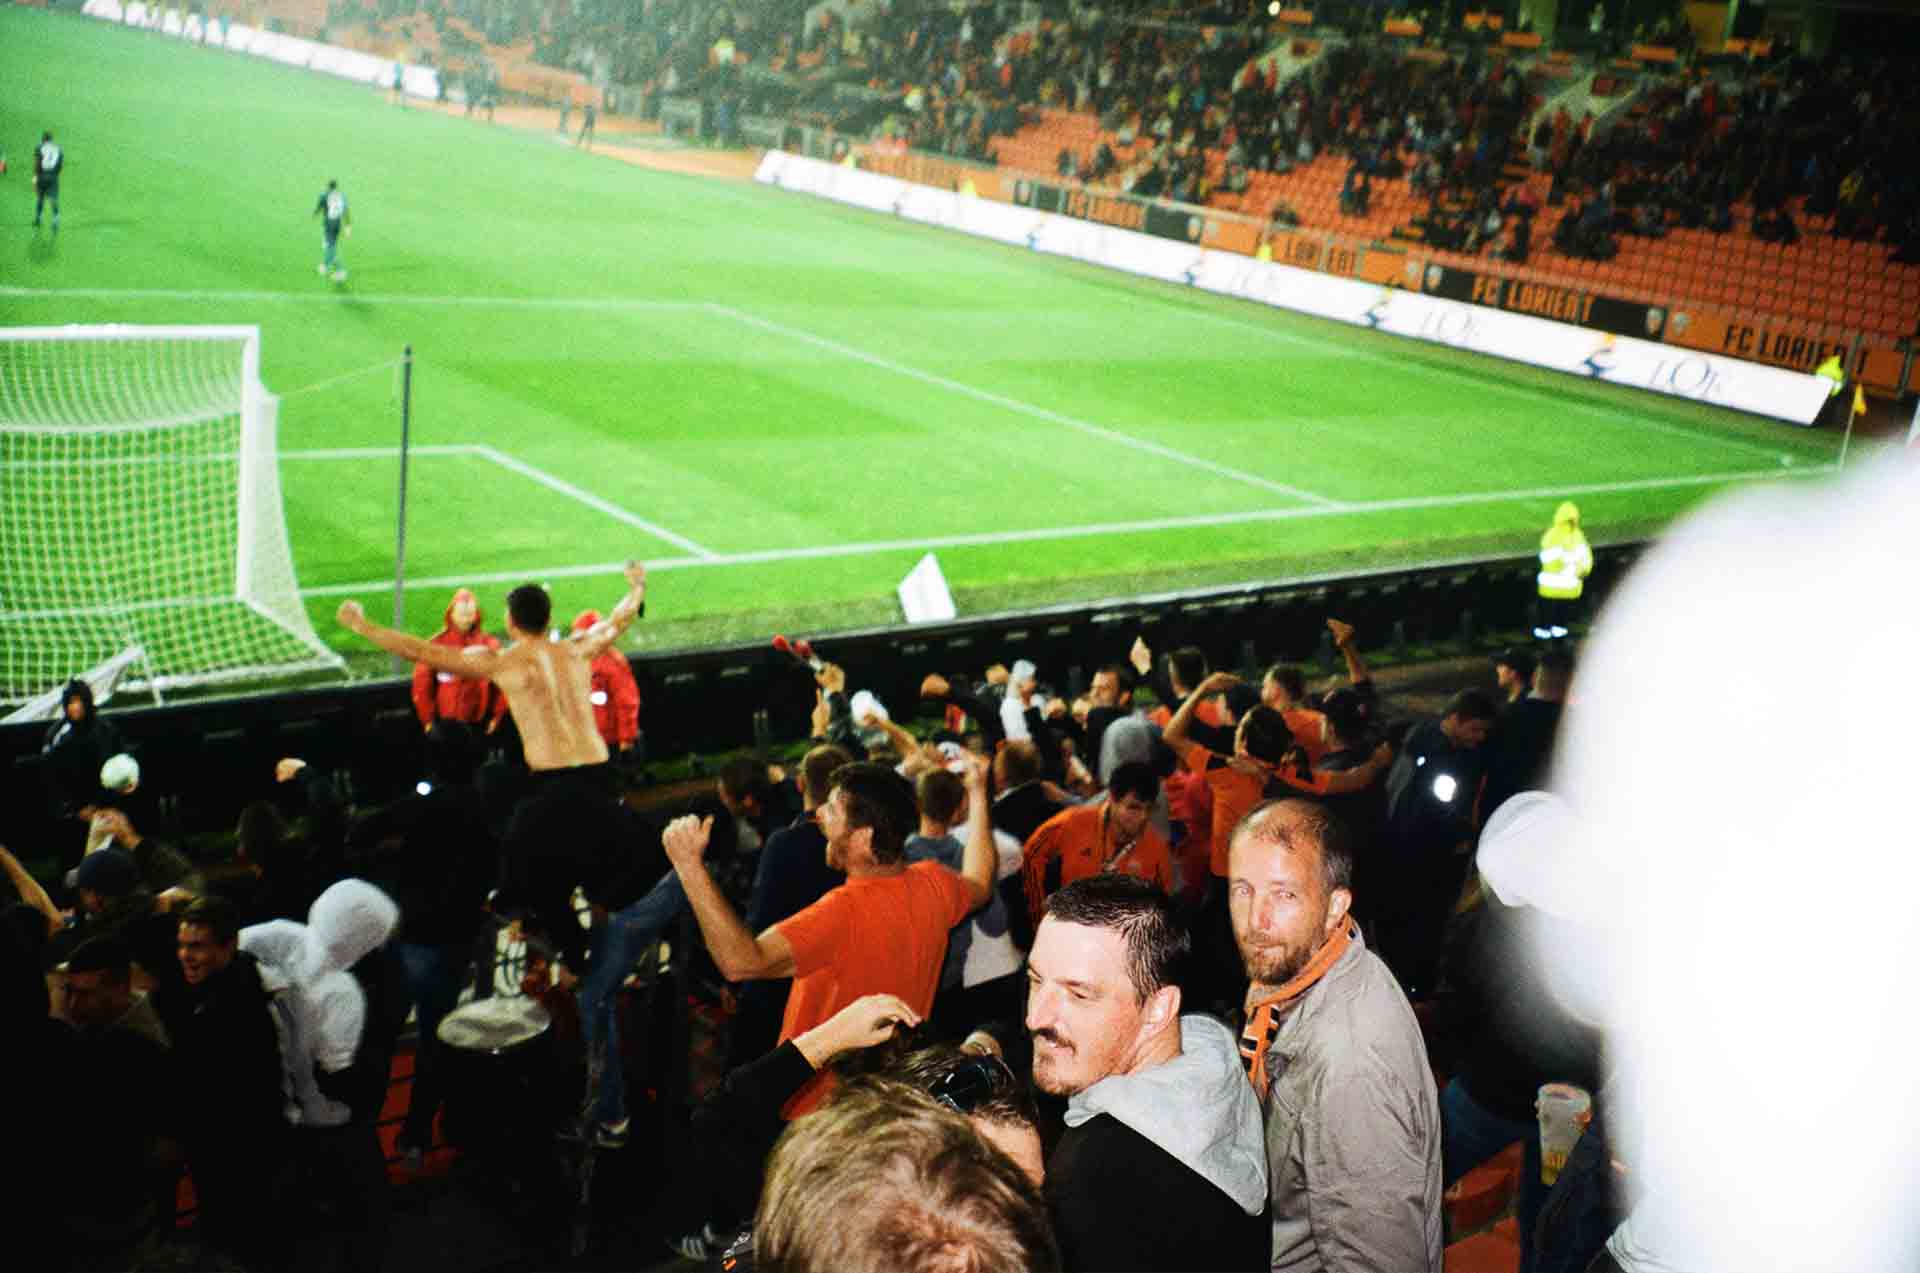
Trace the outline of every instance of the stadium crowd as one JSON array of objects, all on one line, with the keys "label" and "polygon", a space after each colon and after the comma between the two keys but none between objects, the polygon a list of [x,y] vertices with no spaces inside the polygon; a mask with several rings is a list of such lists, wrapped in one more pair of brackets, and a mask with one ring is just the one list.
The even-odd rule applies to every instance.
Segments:
[{"label": "stadium crowd", "polygon": [[[1755,798],[1777,740],[1739,728],[1684,773],[1641,765],[1646,722],[1753,718],[1750,672],[1793,648],[1846,597],[1881,599],[1848,622],[1856,641],[1906,630],[1913,603],[1897,590],[1851,591],[1881,567],[1872,546],[1912,507],[1909,466],[1852,478],[1847,490],[1753,494],[1678,531],[1596,625],[1578,692],[1566,637],[1505,651],[1427,716],[1392,711],[1348,623],[1325,619],[1344,673],[1319,685],[1288,663],[1244,679],[1192,649],[1087,648],[1085,692],[1060,694],[1031,660],[923,678],[917,703],[883,704],[807,642],[774,638],[782,675],[811,683],[812,737],[791,767],[739,755],[708,792],[640,812],[620,760],[638,756],[640,703],[614,642],[646,610],[646,571],[630,562],[626,594],[561,635],[538,584],[508,594],[502,642],[464,589],[431,639],[384,629],[344,602],[343,627],[422,666],[413,697],[431,778],[390,806],[353,809],[334,779],[293,756],[276,761],[279,799],[244,810],[229,862],[191,861],[156,833],[166,815],[81,682],[69,687],[42,753],[48,796],[87,829],[77,866],[51,890],[0,851],[17,896],[0,927],[17,1133],[38,1157],[15,1197],[40,1219],[47,1268],[145,1268],[178,1248],[171,1203],[183,1168],[198,1198],[197,1257],[218,1267],[285,1267],[319,1248],[357,1269],[385,1262],[393,1200],[375,1123],[410,1015],[416,1078],[395,1149],[417,1160],[443,1125],[463,1151],[522,1168],[555,1140],[677,1157],[678,1254],[724,1268],[1441,1269],[1452,1185],[1506,1152],[1520,1156],[1518,1267],[1633,1270],[1731,1263],[1789,1237],[1686,1186],[1708,1170],[1779,1192],[1773,1178],[1661,1128],[1690,1091],[1727,1116],[1778,1074],[1768,1011],[1700,1012],[1694,964],[1773,968],[1780,902],[1724,883],[1716,818],[1737,827],[1738,858],[1769,874],[1843,798],[1846,825],[1871,836],[1884,810],[1898,748],[1842,749],[1840,785]],[[702,970],[687,983],[723,1026],[725,1059],[682,1136],[638,1143],[621,1008],[671,931]],[[457,1030],[490,1004],[567,1040],[509,1098],[463,1087]],[[1569,504],[1541,540],[1542,634],[1565,634],[1591,560]],[[1871,1211],[1877,1158],[1803,1186]],[[1656,1029],[1618,1014],[1671,981],[1685,993]],[[1546,1093],[1572,1084],[1590,1119],[1550,1136]],[[1812,1045],[1822,1064],[1858,1065],[1842,1020]],[[1788,579],[1809,591],[1807,619],[1781,622],[1772,602]],[[1846,1121],[1826,1116],[1782,1134],[1795,1147]],[[1634,1070],[1639,1028],[1653,1029],[1655,1068]],[[1878,701],[1830,722],[1852,740]],[[1733,658],[1715,643],[1733,626],[1756,648]],[[1662,892],[1667,871],[1690,881],[1680,912]],[[1851,902],[1878,916],[1902,890]],[[524,968],[495,965],[516,941],[529,951]]]},{"label": "stadium crowd", "polygon": [[[407,1020],[414,1022],[415,1081],[394,1150],[417,1163],[460,1095],[439,1030],[472,985],[539,1000],[576,1027],[579,1056],[546,1081],[585,1100],[586,1133],[602,1152],[625,1149],[633,1125],[620,1043],[621,988],[684,917],[701,944],[697,992],[725,1022],[726,1077],[695,1113],[681,1254],[704,1260],[737,1239],[824,1253],[859,1238],[824,1232],[813,1193],[885,1187],[845,1178],[843,1139],[889,1127],[926,1181],[900,1200],[913,1243],[1013,1241],[1007,1268],[1261,1268],[1275,1244],[1301,1253],[1337,1240],[1395,1266],[1431,1266],[1441,1250],[1442,1108],[1410,1001],[1432,997],[1446,918],[1468,874],[1467,846],[1502,801],[1539,783],[1572,667],[1563,646],[1511,651],[1432,720],[1388,720],[1351,626],[1328,620],[1347,675],[1315,688],[1297,666],[1273,665],[1256,682],[1210,668],[1197,648],[1155,652],[1137,638],[1069,701],[1028,661],[926,680],[905,724],[804,643],[782,643],[815,686],[814,740],[791,770],[740,757],[677,819],[638,814],[621,799],[641,737],[639,697],[612,638],[645,607],[645,573],[634,567],[630,592],[606,617],[584,612],[564,642],[528,641],[552,622],[537,586],[510,595],[504,647],[471,590],[455,592],[431,640],[391,633],[342,610],[353,629],[419,661],[412,688],[428,772],[418,791],[382,808],[351,808],[337,780],[292,756],[276,761],[277,798],[242,811],[228,861],[193,862],[159,835],[163,807],[80,681],[70,686],[42,764],[51,800],[84,821],[89,839],[75,869],[50,892],[5,857],[21,899],[7,915],[10,1025],[90,1188],[76,1195],[51,1171],[43,1203],[75,1268],[141,1266],[170,1240],[174,1181],[192,1177],[202,1249],[244,1267],[285,1265],[297,1235],[324,1232],[349,1267],[377,1267],[392,1218],[384,1155],[374,1129]],[[1245,1077],[1239,1028],[1275,1028],[1297,1006],[1287,1067]],[[534,953],[519,985],[489,975],[503,924]],[[1352,1153],[1389,1153],[1402,1163],[1388,1175],[1336,1183],[1322,1176]],[[1298,1101],[1339,1101],[1341,1134],[1278,1119]],[[583,685],[548,678],[529,648],[577,660]],[[926,1202],[946,1190],[970,1195],[961,1220]]]}]

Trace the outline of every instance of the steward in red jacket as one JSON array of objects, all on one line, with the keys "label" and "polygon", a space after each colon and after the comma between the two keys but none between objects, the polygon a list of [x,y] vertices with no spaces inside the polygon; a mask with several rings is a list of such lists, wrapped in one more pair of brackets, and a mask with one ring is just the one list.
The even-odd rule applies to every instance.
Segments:
[{"label": "steward in red jacket", "polygon": [[[430,731],[439,720],[478,726],[484,724],[489,732],[508,709],[504,696],[486,679],[468,679],[437,671],[422,663],[415,666],[412,684],[412,701],[424,730]],[[455,592],[445,612],[443,629],[431,639],[434,644],[460,647],[476,645],[498,651],[500,642],[484,630],[481,611],[473,591],[463,588]]]},{"label": "steward in red jacket", "polygon": [[[640,699],[638,686],[626,657],[610,645],[591,664],[591,698],[597,730],[611,751],[624,752],[631,750],[638,739]],[[577,616],[572,625],[575,632],[585,631],[600,621],[599,612],[589,609]]]}]

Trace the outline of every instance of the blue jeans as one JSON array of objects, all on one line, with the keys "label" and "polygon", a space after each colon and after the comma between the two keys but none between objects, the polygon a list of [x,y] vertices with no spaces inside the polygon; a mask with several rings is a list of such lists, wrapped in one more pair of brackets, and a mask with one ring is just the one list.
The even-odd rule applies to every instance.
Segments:
[{"label": "blue jeans", "polygon": [[1541,1181],[1541,1153],[1538,1123],[1513,1121],[1486,1109],[1474,1100],[1456,1077],[1439,1094],[1443,1128],[1443,1187],[1449,1187],[1468,1172],[1517,1140],[1523,1145],[1523,1163],[1516,1207],[1520,1247],[1520,1272],[1527,1273],[1532,1269],[1533,1232],[1548,1191]]},{"label": "blue jeans", "polygon": [[471,951],[466,945],[444,946],[394,942],[388,948],[406,998],[415,1010],[418,1039],[411,1096],[402,1134],[407,1143],[425,1148],[430,1144],[433,1120],[443,1099],[442,1048],[436,1033],[441,1020],[453,1010],[465,981]]},{"label": "blue jeans", "polygon": [[619,911],[610,913],[606,922],[595,927],[589,936],[589,966],[580,984],[579,1001],[583,1036],[587,1049],[593,1117],[603,1122],[619,1123],[628,1117],[617,1012],[618,991],[646,949],[659,941],[662,932],[689,904],[676,872],[669,870],[643,897]]}]

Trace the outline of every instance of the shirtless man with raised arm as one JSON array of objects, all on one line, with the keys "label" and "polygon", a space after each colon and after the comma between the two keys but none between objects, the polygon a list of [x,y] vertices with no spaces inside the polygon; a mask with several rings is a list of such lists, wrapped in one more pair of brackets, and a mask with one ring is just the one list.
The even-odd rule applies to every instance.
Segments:
[{"label": "shirtless man with raised arm", "polygon": [[553,944],[564,968],[585,967],[586,935],[572,915],[571,896],[577,886],[597,905],[613,909],[629,900],[620,892],[637,853],[645,850],[644,830],[620,803],[607,748],[596,727],[591,701],[591,664],[644,608],[645,568],[633,560],[625,568],[630,590],[599,624],[560,640],[549,639],[551,600],[543,587],[528,583],[509,593],[507,629],[513,644],[497,652],[482,646],[446,647],[369,622],[358,602],[344,602],[337,613],[341,624],[390,652],[463,677],[489,679],[503,692],[521,736],[530,778],[503,835],[500,883],[493,902],[498,913],[518,916]]},{"label": "shirtless man with raised arm", "polygon": [[592,661],[644,610],[645,568],[639,561],[629,561],[625,569],[630,591],[599,624],[559,641],[547,639],[552,604],[543,587],[525,584],[508,595],[507,629],[514,642],[503,650],[439,645],[371,622],[358,601],[343,601],[337,616],[339,623],[385,650],[458,676],[491,680],[504,694],[523,742],[527,765],[534,773],[603,764],[610,755],[595,725],[590,695]]}]

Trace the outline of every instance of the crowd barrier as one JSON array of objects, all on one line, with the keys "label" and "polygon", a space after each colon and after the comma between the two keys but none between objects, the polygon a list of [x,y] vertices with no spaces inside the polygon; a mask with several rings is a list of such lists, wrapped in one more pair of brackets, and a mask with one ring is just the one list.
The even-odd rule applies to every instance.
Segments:
[{"label": "crowd barrier", "polygon": [[[770,185],[1042,252],[1414,339],[1456,347],[1573,375],[1748,412],[1811,427],[1827,397],[1827,382],[1811,375],[1576,325],[1405,287],[1322,273],[1204,245],[1206,217],[1189,215],[1176,238],[1165,224],[1135,229],[1020,205],[1002,203],[960,191],[925,186],[877,173],[770,150],[761,161],[755,179]],[[1444,268],[1430,264],[1425,282],[1444,283]]]},{"label": "crowd barrier", "polygon": [[[1478,649],[1530,626],[1537,562],[1524,556],[1262,583],[957,620],[907,629],[879,629],[815,637],[822,654],[846,668],[851,687],[871,689],[898,716],[912,716],[925,674],[977,676],[990,664],[1032,658],[1055,693],[1078,694],[1101,664],[1123,659],[1137,635],[1157,651],[1198,645],[1216,666],[1250,671],[1274,660],[1298,661],[1323,674],[1340,670],[1324,624],[1330,615],[1355,623],[1362,648],[1373,654],[1422,648]],[[162,707],[111,703],[111,717],[143,765],[143,785],[171,802],[183,832],[231,831],[242,806],[272,796],[274,762],[287,755],[345,775],[355,800],[367,806],[399,796],[423,775],[422,738],[404,678],[319,689]],[[797,741],[807,735],[813,696],[812,678],[789,658],[757,643],[631,659],[642,694],[641,724],[650,761],[724,753],[759,743]],[[27,848],[46,801],[36,763],[46,724],[0,727],[0,836]],[[1640,545],[1599,547],[1587,591],[1596,605],[1632,563]]]},{"label": "crowd barrier", "polygon": [[81,12],[96,19],[151,30],[193,43],[272,60],[282,64],[390,89],[396,65],[401,69],[401,90],[408,96],[435,101],[442,95],[439,73],[434,67],[397,63],[389,58],[280,33],[261,30],[220,17],[208,18],[199,13],[183,13],[179,8],[145,4],[143,0],[85,0]]}]

